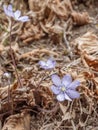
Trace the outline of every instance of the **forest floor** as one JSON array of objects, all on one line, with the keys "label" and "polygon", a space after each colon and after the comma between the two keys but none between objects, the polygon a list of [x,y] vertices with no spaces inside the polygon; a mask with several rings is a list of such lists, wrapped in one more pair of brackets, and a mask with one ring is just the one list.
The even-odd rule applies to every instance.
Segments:
[{"label": "forest floor", "polygon": [[[85,2],[85,0],[53,0],[44,0],[40,1],[28,0],[29,1],[22,0],[21,2],[18,0],[14,2],[10,1],[13,6],[14,10],[18,9],[30,17],[30,21],[25,23],[18,22],[13,20],[13,25],[11,35],[12,39],[11,42],[15,64],[16,62],[18,77],[17,76],[13,62],[11,58],[10,45],[10,33],[11,19],[5,15],[3,8],[3,4],[9,4],[9,0],[5,2],[2,0],[0,2],[1,9],[0,7],[0,120],[0,130],[66,130],[98,130],[98,0],[89,0]],[[57,101],[56,96],[52,92],[50,88],[52,84],[51,75],[56,73],[62,78],[66,74],[70,74],[74,80],[76,79],[80,81],[81,83],[77,90],[80,94],[80,99],[75,99],[71,102],[66,100],[62,102]],[[52,70],[45,70],[41,68],[38,64],[40,60],[46,60],[51,57],[56,61],[56,67]],[[21,83],[20,86],[19,79]]]}]

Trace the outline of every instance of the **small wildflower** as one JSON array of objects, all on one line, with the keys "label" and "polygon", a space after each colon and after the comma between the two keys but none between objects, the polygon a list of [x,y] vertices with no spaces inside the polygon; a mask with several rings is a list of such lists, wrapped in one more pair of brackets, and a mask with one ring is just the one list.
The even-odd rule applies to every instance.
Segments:
[{"label": "small wildflower", "polygon": [[16,21],[19,21],[24,22],[29,21],[29,17],[27,16],[21,16],[21,11],[17,10],[14,12],[13,13],[12,5],[7,5],[9,6],[3,5],[4,10],[5,14],[9,16],[9,17],[13,17]]},{"label": "small wildflower", "polygon": [[10,84],[11,78],[11,73],[5,72],[2,76],[3,85],[5,86],[9,84]]},{"label": "small wildflower", "polygon": [[62,81],[59,76],[55,74],[56,75],[52,75],[52,80],[54,85],[51,86],[51,91],[52,89],[53,93],[57,95],[57,99],[58,101],[62,101],[67,100],[72,101],[72,99],[79,98],[80,94],[76,91],[76,89],[80,84],[81,83],[77,80],[72,81],[72,76],[71,78],[70,74],[65,75],[62,79]]},{"label": "small wildflower", "polygon": [[11,74],[6,72],[3,74],[3,78],[8,79],[12,78],[11,77]]},{"label": "small wildflower", "polygon": [[56,61],[55,61],[51,58],[49,59],[45,62],[46,61],[39,61],[39,65],[42,66],[40,67],[46,70],[54,68],[56,64]]},{"label": "small wildflower", "polygon": [[10,17],[14,17],[14,14],[12,9],[12,5],[8,5],[8,7],[5,5],[3,5],[3,7],[5,14],[9,16]]}]

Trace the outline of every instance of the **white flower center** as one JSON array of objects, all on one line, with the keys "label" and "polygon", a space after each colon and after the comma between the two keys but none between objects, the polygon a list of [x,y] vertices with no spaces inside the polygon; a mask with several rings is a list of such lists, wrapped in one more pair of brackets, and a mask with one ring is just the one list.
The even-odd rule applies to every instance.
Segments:
[{"label": "white flower center", "polygon": [[62,90],[63,92],[67,90],[66,89],[63,85],[61,88],[61,92]]}]

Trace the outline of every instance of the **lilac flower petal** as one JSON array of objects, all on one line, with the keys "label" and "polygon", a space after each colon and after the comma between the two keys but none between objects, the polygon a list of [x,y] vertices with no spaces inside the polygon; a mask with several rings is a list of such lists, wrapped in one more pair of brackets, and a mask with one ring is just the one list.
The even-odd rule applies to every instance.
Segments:
[{"label": "lilac flower petal", "polygon": [[71,89],[67,90],[66,92],[70,98],[74,99],[75,98],[79,98],[80,96],[80,95],[77,91],[73,90],[69,90]]},{"label": "lilac flower petal", "polygon": [[8,15],[7,12],[8,14],[7,10],[7,6],[5,5],[3,5],[4,11],[6,15]]},{"label": "lilac flower petal", "polygon": [[51,76],[54,86],[55,85],[58,87],[62,86],[61,85],[61,80],[59,76],[55,74]]},{"label": "lilac flower petal", "polygon": [[71,76],[69,75],[71,74],[69,74],[65,75],[62,79],[62,84],[66,85],[64,86],[67,87],[70,83],[71,85],[72,80]]},{"label": "lilac flower petal", "polygon": [[8,10],[12,12],[13,11],[11,3],[9,6],[8,4]]},{"label": "lilac flower petal", "polygon": [[49,69],[46,63],[47,62],[41,61],[39,61],[39,66],[40,64],[41,68],[45,69]]},{"label": "lilac flower petal", "polygon": [[[55,67],[56,62],[52,59],[48,59],[45,63],[45,61],[40,61],[39,63],[41,67],[41,68],[45,69],[49,70],[47,69],[51,69]],[[25,17],[26,17],[26,16],[25,15]],[[20,18],[19,17],[19,19],[20,19]]]},{"label": "lilac flower petal", "polygon": [[25,22],[29,21],[30,20],[28,16],[21,16],[18,20],[18,21]]},{"label": "lilac flower petal", "polygon": [[58,94],[57,96],[57,100],[60,101],[64,101],[65,99],[65,97],[63,93],[62,94]]},{"label": "lilac flower petal", "polygon": [[18,10],[14,12],[15,19],[18,20],[19,16],[20,18],[21,13],[22,12]]},{"label": "lilac flower petal", "polygon": [[59,87],[57,87],[53,85],[52,84],[51,89],[54,94],[59,94],[60,93],[60,89],[57,88]]},{"label": "lilac flower petal", "polygon": [[56,64],[56,63],[51,57],[49,60],[48,58],[47,64],[48,64],[50,68],[54,68]]},{"label": "lilac flower petal", "polygon": [[51,58],[47,60],[47,64],[51,64],[53,61]]},{"label": "lilac flower petal", "polygon": [[69,89],[75,90],[80,84],[80,81],[76,80],[74,81],[68,86],[66,87]]},{"label": "lilac flower petal", "polygon": [[64,92],[65,99],[71,101],[73,100],[65,93]]},{"label": "lilac flower petal", "polygon": [[5,14],[9,16],[9,17],[13,17],[14,16],[13,12],[11,8],[12,8],[10,4],[8,7],[8,9],[6,5],[3,5],[3,7]]},{"label": "lilac flower petal", "polygon": [[39,61],[39,65],[42,67],[46,65],[47,64],[43,61]]}]

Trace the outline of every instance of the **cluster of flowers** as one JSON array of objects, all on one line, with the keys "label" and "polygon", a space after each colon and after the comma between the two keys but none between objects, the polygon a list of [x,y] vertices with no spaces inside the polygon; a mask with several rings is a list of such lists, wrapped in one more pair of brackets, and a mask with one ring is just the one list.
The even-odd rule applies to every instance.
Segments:
[{"label": "cluster of flowers", "polygon": [[[62,101],[67,100],[72,101],[72,99],[79,98],[80,94],[76,91],[76,89],[80,84],[81,83],[77,80],[72,81],[72,78],[70,74],[63,75],[65,76],[62,79],[62,81],[58,75],[55,74],[51,76],[53,83],[53,85],[51,87],[52,92],[57,95],[56,96],[56,97],[58,101]],[[12,8],[12,5],[8,5],[8,6],[5,5],[3,6],[5,14],[10,17],[14,18],[14,20],[24,22],[29,21],[29,17],[27,16],[21,16],[21,11],[17,10],[14,12]],[[46,70],[55,68],[56,64],[56,62],[51,58],[49,59],[45,62],[46,61],[39,61],[39,63],[40,67]]]},{"label": "cluster of flowers", "polygon": [[[72,78],[70,74],[63,75],[65,76],[62,78],[62,81],[58,75],[55,74],[51,76],[53,83],[53,85],[51,87],[52,92],[57,95],[56,96],[56,97],[58,101],[62,101],[67,100],[72,101],[72,99],[79,98],[80,94],[76,91],[76,89],[80,84],[81,83],[77,80],[72,81]],[[55,68],[56,62],[52,59],[51,58],[49,59],[45,62],[46,61],[40,61],[39,64],[41,67],[42,68],[46,70]]]},{"label": "cluster of flowers", "polygon": [[9,6],[3,5],[3,8],[6,15],[10,17],[14,18],[14,20],[18,21],[25,22],[29,21],[29,17],[27,16],[21,16],[21,11],[20,10],[16,10],[15,13],[12,8],[12,5],[7,5]]}]

